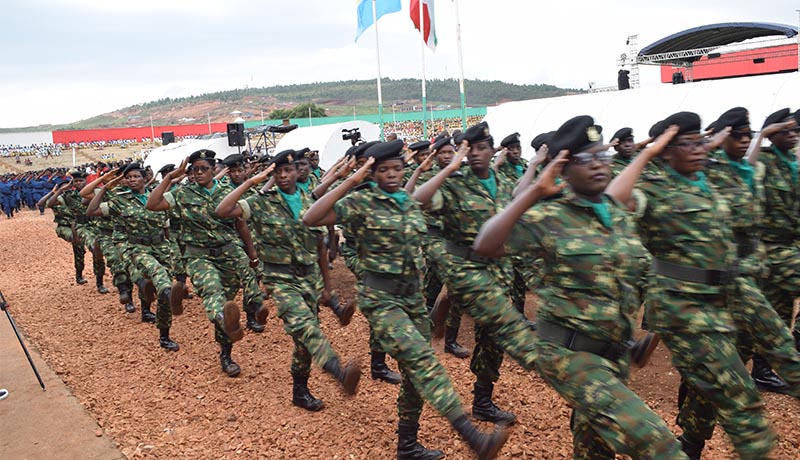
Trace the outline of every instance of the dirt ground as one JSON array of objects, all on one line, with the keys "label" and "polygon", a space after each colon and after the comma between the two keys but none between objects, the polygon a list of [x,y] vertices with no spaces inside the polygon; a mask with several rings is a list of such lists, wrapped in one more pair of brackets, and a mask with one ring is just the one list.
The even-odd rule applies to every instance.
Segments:
[{"label": "dirt ground", "polygon": [[[265,333],[249,333],[234,347],[233,358],[243,367],[241,376],[231,379],[221,373],[212,329],[197,298],[185,301],[185,313],[174,321],[172,336],[182,347],[177,354],[159,349],[157,329],[139,321],[139,313],[125,314],[115,294],[99,295],[91,283],[79,287],[74,281],[70,247],[55,236],[51,213],[24,212],[13,219],[0,221],[0,288],[14,307],[13,315],[25,335],[99,425],[102,433],[110,437],[125,457],[139,459],[395,459],[397,387],[371,380],[368,373],[368,324],[358,313],[349,327],[341,328],[330,310],[323,308],[321,319],[324,331],[343,358],[360,358],[366,371],[356,397],[344,397],[331,378],[315,367],[310,380],[311,392],[325,401],[325,408],[316,414],[291,406],[291,379],[289,372],[292,343],[272,309]],[[519,419],[499,459],[568,459],[572,453],[568,406],[533,373],[527,373],[507,357],[503,365],[495,399],[500,407],[514,412]],[[660,345],[647,368],[633,371],[631,386],[678,433],[675,423],[678,374],[669,363],[669,353]],[[800,402],[787,396],[764,394],[768,416],[780,438],[773,458],[780,460],[800,460]],[[450,460],[471,458],[467,448],[442,418],[427,406],[421,419],[420,439],[427,447],[442,449]],[[441,339],[433,343],[465,403],[472,404],[470,362],[442,353]],[[702,456],[705,460],[737,458],[720,428]],[[353,299],[353,277],[337,259],[335,266],[336,287],[344,301]],[[3,423],[27,423],[54,415],[42,406],[19,421],[3,411]],[[473,344],[471,320],[465,317],[459,341],[470,349]],[[527,316],[535,316],[535,299],[531,296],[527,305]],[[37,442],[64,442],[59,436],[38,437]],[[91,256],[87,254],[87,279],[91,279]]]}]

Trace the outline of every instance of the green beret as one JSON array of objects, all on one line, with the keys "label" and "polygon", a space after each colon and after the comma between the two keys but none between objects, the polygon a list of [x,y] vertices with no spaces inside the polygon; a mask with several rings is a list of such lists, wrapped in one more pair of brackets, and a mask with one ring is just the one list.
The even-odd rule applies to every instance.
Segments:
[{"label": "green beret", "polygon": [[571,154],[578,153],[601,142],[602,138],[600,134],[601,130],[594,122],[593,117],[586,115],[581,115],[573,118],[567,121],[558,128],[551,138],[552,145],[550,145],[549,155],[553,157],[563,150],[568,150]]},{"label": "green beret", "polygon": [[500,143],[501,147],[507,148],[511,146],[516,144],[520,144],[520,133],[516,132],[506,137]]}]

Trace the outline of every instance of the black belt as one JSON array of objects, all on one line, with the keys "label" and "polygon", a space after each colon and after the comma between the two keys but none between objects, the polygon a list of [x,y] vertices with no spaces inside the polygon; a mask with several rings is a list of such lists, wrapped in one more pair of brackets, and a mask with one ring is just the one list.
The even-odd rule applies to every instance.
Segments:
[{"label": "black belt", "polygon": [[368,271],[364,273],[363,283],[368,287],[386,292],[392,295],[404,297],[410,297],[421,291],[419,280],[415,277],[402,276],[388,277],[382,276]]},{"label": "black belt", "polygon": [[75,217],[75,223],[80,224],[85,224],[89,222],[89,216],[81,215]]},{"label": "black belt", "polygon": [[165,239],[163,235],[158,234],[148,237],[143,237],[129,236],[128,240],[131,244],[148,245],[156,245],[162,243]]},{"label": "black belt", "polygon": [[299,277],[305,277],[313,273],[315,265],[314,264],[304,265],[280,264],[265,263],[264,266],[265,271],[276,273],[279,273],[291,275]]},{"label": "black belt", "polygon": [[446,248],[447,252],[451,254],[473,262],[484,264],[489,264],[492,260],[491,258],[477,255],[473,253],[473,251],[471,247],[460,246],[450,241],[446,241]]},{"label": "black belt", "polygon": [[587,352],[615,361],[625,356],[634,342],[630,341],[623,343],[614,343],[592,338],[578,331],[547,321],[539,320],[538,324],[537,333],[538,337],[574,351]]},{"label": "black belt", "polygon": [[653,259],[653,271],[658,274],[679,280],[715,286],[719,286],[728,284],[736,277],[736,271],[730,270],[703,269],[675,264],[667,262],[657,259]]},{"label": "black belt", "polygon": [[427,228],[427,234],[431,236],[443,237],[442,229],[439,227],[428,225]]},{"label": "black belt", "polygon": [[118,232],[125,233],[126,231],[126,230],[125,226],[119,225],[114,225],[113,230],[113,231]]},{"label": "black belt", "polygon": [[742,233],[734,233],[734,240],[737,247],[737,256],[740,258],[744,258],[754,253],[756,250],[759,240],[749,235]]},{"label": "black belt", "polygon": [[233,243],[228,243],[222,246],[214,247],[201,247],[189,244],[186,244],[184,255],[207,255],[213,257],[217,257],[222,255],[233,247]]}]

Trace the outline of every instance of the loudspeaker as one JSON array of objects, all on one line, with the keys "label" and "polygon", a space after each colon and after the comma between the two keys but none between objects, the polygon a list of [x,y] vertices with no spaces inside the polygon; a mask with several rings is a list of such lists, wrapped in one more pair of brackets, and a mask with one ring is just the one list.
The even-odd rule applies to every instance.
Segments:
[{"label": "loudspeaker", "polygon": [[173,132],[163,132],[161,133],[162,139],[162,145],[167,145],[175,142],[175,137]]},{"label": "loudspeaker", "polygon": [[233,146],[245,146],[244,125],[243,123],[228,123],[227,127],[228,145],[232,147]]}]

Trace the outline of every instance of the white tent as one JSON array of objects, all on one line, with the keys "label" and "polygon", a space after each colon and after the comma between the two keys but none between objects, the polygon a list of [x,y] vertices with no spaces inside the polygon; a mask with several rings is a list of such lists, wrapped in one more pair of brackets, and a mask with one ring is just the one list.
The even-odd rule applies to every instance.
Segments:
[{"label": "white tent", "polygon": [[359,128],[361,137],[368,141],[378,140],[380,135],[380,129],[378,125],[369,122],[358,120],[348,121],[348,122],[315,126],[296,129],[284,135],[275,148],[275,153],[290,149],[298,150],[307,147],[313,150],[318,150],[320,158],[320,167],[327,169],[343,156],[347,149],[351,147],[351,142],[342,139],[342,129],[348,129]]},{"label": "white tent", "polygon": [[535,135],[557,129],[563,122],[577,115],[591,115],[603,129],[604,140],[608,142],[615,131],[623,127],[632,127],[636,141],[646,139],[650,126],[679,110],[697,112],[701,117],[704,128],[728,109],[738,106],[748,108],[753,130],[759,130],[768,115],[786,106],[795,110],[800,102],[800,73],[793,73],[714,80],[674,85],[666,84],[638,89],[512,102],[489,108],[485,118],[496,141],[514,132],[520,132],[524,156],[529,159],[533,154],[530,142]]},{"label": "white tent", "polygon": [[176,143],[172,143],[155,149],[150,152],[144,161],[144,166],[150,166],[156,175],[160,168],[167,164],[172,163],[177,167],[186,157],[197,150],[206,149],[214,151],[218,160],[226,159],[229,155],[238,153],[238,147],[228,147],[228,140],[226,136],[222,135],[222,137],[216,137],[208,139],[186,139]]}]

